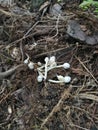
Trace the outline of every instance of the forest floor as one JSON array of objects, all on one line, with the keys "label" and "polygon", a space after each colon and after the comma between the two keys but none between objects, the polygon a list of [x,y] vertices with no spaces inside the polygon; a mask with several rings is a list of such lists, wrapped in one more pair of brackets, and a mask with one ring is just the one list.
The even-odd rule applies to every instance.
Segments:
[{"label": "forest floor", "polygon": [[[77,3],[71,4],[64,4],[63,6],[56,4],[52,5],[50,10],[45,7],[50,7],[49,3],[44,3],[47,5],[44,7],[42,6],[38,11],[30,13],[26,8],[21,8],[16,5],[13,7],[6,7],[0,6],[0,130],[98,130],[98,20],[93,14],[89,12],[85,12],[79,9]],[[63,68],[58,68],[50,70],[47,75],[47,79],[45,79],[41,82],[37,82],[38,70],[37,71],[38,65],[45,65],[45,57],[51,57],[55,56],[57,65],[60,65],[66,62],[70,63],[70,67],[67,71]],[[65,75],[71,76],[71,80],[68,84],[51,83],[48,79],[57,80],[57,75],[67,76]],[[24,64],[24,60],[28,57],[34,64],[34,69],[29,69],[28,65]],[[16,67],[13,73],[8,71],[14,67]]]}]

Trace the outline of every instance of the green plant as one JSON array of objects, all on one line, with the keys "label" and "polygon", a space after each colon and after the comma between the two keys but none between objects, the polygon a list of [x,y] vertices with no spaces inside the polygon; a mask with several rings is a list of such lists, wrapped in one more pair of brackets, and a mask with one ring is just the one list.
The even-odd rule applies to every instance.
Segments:
[{"label": "green plant", "polygon": [[90,8],[92,6],[96,9],[93,11],[98,13],[98,2],[93,0],[85,0],[78,6],[81,8],[85,10]]}]

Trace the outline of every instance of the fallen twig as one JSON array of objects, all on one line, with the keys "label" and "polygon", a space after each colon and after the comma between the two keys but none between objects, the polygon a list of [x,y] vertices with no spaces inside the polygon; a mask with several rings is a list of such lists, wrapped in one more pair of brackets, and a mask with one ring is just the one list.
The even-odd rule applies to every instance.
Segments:
[{"label": "fallen twig", "polygon": [[44,126],[54,114],[54,113],[58,112],[61,108],[62,105],[65,99],[66,100],[68,98],[72,89],[72,87],[70,85],[69,88],[64,90],[64,91],[60,99],[56,105],[54,106],[52,110],[46,118],[41,125],[41,130]]},{"label": "fallen twig", "polygon": [[7,77],[13,73],[15,72],[15,69],[16,71],[19,67],[23,66],[23,64],[19,64],[21,65],[18,65],[4,72],[0,72],[0,80],[1,80],[6,77]]},{"label": "fallen twig", "polygon": [[96,78],[94,76],[83,63],[76,55],[75,57],[80,63],[84,68],[91,76],[98,85],[98,82]]}]

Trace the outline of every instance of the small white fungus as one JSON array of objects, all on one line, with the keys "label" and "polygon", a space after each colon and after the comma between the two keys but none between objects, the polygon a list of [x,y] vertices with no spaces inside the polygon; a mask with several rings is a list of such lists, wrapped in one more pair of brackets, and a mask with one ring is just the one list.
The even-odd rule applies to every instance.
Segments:
[{"label": "small white fungus", "polygon": [[45,57],[44,61],[47,63],[49,60],[49,58],[47,57]]},{"label": "small white fungus", "polygon": [[64,63],[63,66],[65,69],[69,69],[70,68],[70,64],[68,63]]},{"label": "small white fungus", "polygon": [[57,75],[58,80],[64,82],[64,77],[61,75]]},{"label": "small white fungus", "polygon": [[11,106],[8,106],[8,113],[11,114],[12,114],[12,110]]},{"label": "small white fungus", "polygon": [[55,56],[51,56],[49,62],[51,63],[55,62],[55,58],[56,60]]},{"label": "small white fungus", "polygon": [[28,65],[29,69],[34,69],[34,63],[32,62],[31,61]]},{"label": "small white fungus", "polygon": [[36,63],[39,65],[37,66],[42,66],[42,63],[40,62]]},{"label": "small white fungus", "polygon": [[57,65],[55,56],[51,56],[49,60],[49,63],[50,67],[55,67]]},{"label": "small white fungus", "polygon": [[24,60],[24,64],[28,64],[29,61],[28,58]]},{"label": "small white fungus", "polygon": [[69,76],[65,76],[64,78],[64,82],[67,83],[69,83],[71,81],[71,77]]},{"label": "small white fungus", "polygon": [[40,74],[37,78],[38,83],[39,82],[42,82],[43,78]]}]

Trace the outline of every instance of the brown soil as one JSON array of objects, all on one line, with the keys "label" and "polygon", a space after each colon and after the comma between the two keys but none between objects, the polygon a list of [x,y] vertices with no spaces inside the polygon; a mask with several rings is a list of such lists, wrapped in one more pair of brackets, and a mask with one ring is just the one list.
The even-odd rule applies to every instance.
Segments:
[{"label": "brown soil", "polygon": [[[19,15],[11,14],[9,8],[3,7],[0,16],[0,71],[5,71],[13,67],[22,63],[25,58],[26,60],[26,54],[30,55],[30,60],[35,63],[39,62],[44,63],[44,57],[56,56],[56,60],[59,65],[65,62],[70,63],[71,67],[69,70],[59,69],[55,69],[49,72],[48,78],[55,79],[57,74],[63,75],[70,75],[72,79],[69,84],[62,84],[64,85],[49,83],[48,81],[44,81],[41,83],[37,83],[37,75],[36,65],[34,70],[30,70],[27,66],[20,67],[12,74],[6,78],[0,80],[0,130],[97,130],[98,128],[98,43],[94,45],[90,45],[85,42],[82,42],[69,36],[66,31],[69,20],[76,20],[80,24],[82,29],[89,35],[93,33],[98,31],[98,20],[93,15],[89,16],[87,12],[83,12],[79,10],[72,9],[71,7],[63,11],[63,16],[59,18],[58,25],[57,22],[57,18],[53,17],[48,13],[40,19],[41,16],[35,13],[31,15]],[[17,55],[13,56],[13,52],[16,47]],[[36,47],[33,43],[37,43]]]}]

